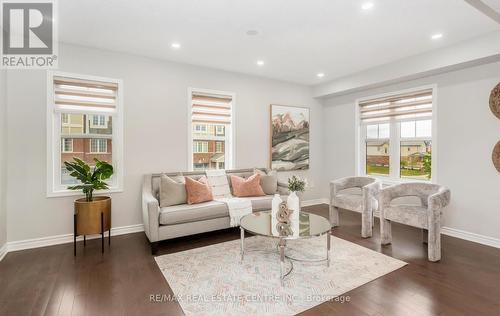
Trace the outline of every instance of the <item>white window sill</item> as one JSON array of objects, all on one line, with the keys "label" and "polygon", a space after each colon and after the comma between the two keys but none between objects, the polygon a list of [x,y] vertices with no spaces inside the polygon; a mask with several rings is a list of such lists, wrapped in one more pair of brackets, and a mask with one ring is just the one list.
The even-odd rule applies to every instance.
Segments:
[{"label": "white window sill", "polygon": [[383,185],[388,186],[398,184],[414,182],[423,183],[433,183],[432,180],[410,179],[412,178],[392,178],[383,176],[371,175],[364,175],[362,176],[370,177],[374,178],[382,182]]},{"label": "white window sill", "polygon": [[[81,190],[60,190],[56,191],[48,192],[47,193],[46,197],[49,198],[64,197],[73,196],[80,196],[84,197],[85,196],[82,192]],[[121,188],[110,188],[112,189],[104,190],[94,191],[94,196],[98,196],[110,194],[115,193],[122,193],[124,190]]]}]

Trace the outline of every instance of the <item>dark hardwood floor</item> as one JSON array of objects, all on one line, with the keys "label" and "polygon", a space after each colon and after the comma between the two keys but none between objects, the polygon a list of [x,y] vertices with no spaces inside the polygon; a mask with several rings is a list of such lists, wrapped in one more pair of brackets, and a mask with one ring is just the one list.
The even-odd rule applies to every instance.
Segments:
[{"label": "dark hardwood floor", "polygon": [[[96,239],[87,241],[86,249],[80,242],[77,249],[77,258],[73,256],[72,244],[61,245],[9,253],[0,264],[0,315],[183,315],[182,310],[176,302],[160,303],[150,302],[150,294],[173,294],[150,253],[150,247],[143,232],[113,237],[110,250],[106,245],[105,253],[101,254],[100,241]],[[442,238],[443,255],[440,263],[427,262],[426,246],[421,243],[421,230],[393,224],[393,244],[384,248],[379,245],[378,222],[376,223],[374,237],[367,239],[360,238],[360,215],[349,212],[341,212],[341,226],[333,231],[333,235],[408,262],[407,266],[344,294],[350,298],[349,302],[327,302],[307,311],[302,315],[500,315],[500,250],[446,236]],[[160,244],[158,255],[180,251],[239,238],[239,229],[224,230],[167,241]],[[308,211],[326,216],[328,211],[326,205],[307,207]]]}]

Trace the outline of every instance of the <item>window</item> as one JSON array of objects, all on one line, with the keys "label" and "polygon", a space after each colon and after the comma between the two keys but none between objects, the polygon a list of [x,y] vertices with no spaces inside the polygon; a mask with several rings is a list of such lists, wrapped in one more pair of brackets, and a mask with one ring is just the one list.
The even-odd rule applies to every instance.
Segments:
[{"label": "window", "polygon": [[193,144],[193,153],[208,153],[208,141],[194,141]]},{"label": "window", "polygon": [[192,170],[222,169],[232,167],[232,148],[234,148],[232,136],[233,116],[233,105],[234,95],[230,93],[201,90],[191,90],[190,114],[190,140],[193,146],[188,146],[193,149],[189,154],[190,159],[189,166]]},{"label": "window", "polygon": [[107,153],[107,139],[90,139],[90,153]]},{"label": "window", "polygon": [[429,180],[432,174],[431,170],[432,164],[432,123],[433,93],[432,88],[420,91],[367,100],[359,102],[361,147],[360,152],[362,171],[367,175],[379,175],[394,178],[405,178],[423,180]]},{"label": "window", "polygon": [[73,152],[73,139],[71,139],[63,138],[61,143],[62,147],[62,149],[61,149],[63,153],[68,153]]},{"label": "window", "polygon": [[195,124],[194,126],[194,130],[196,133],[205,134],[207,131],[207,125],[205,125]]},{"label": "window", "polygon": [[215,133],[218,136],[224,136],[225,132],[225,129],[223,125],[218,125],[214,128],[216,128]]},{"label": "window", "polygon": [[366,166],[365,170],[367,175],[389,175],[389,161],[390,163],[389,154],[389,131],[390,127],[388,123],[383,124],[374,124],[366,125]]},{"label": "window", "polygon": [[111,190],[121,190],[123,170],[122,155],[122,116],[120,98],[121,94],[120,87],[122,82],[118,80],[54,73],[49,73],[49,89],[48,110],[52,114],[48,116],[48,147],[49,153],[48,176],[48,196],[58,196],[76,193],[67,190],[67,186],[76,184],[77,180],[71,178],[63,163],[77,157],[92,166],[95,164],[94,158],[113,164],[115,170],[114,175],[108,181]]},{"label": "window", "polygon": [[219,142],[219,141],[215,143],[215,152],[218,153],[222,153],[223,151],[223,142]]},{"label": "window", "polygon": [[69,124],[69,114],[65,113],[62,113],[61,116],[61,121],[63,125],[65,124]]},{"label": "window", "polygon": [[95,128],[104,127],[105,129],[106,125],[106,116],[104,115],[92,115],[91,124],[92,127],[97,127]]}]

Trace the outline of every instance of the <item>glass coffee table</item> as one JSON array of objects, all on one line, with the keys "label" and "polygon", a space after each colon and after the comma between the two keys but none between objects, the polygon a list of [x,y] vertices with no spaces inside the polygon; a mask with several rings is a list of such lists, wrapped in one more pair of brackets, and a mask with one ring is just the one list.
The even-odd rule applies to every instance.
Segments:
[{"label": "glass coffee table", "polygon": [[278,239],[278,246],[280,262],[280,281],[283,286],[284,279],[293,269],[293,263],[288,271],[285,271],[285,257],[290,260],[308,262],[325,262],[328,267],[330,263],[330,251],[331,243],[330,238],[327,238],[326,245],[326,257],[321,259],[301,259],[288,256],[285,254],[287,240],[303,239],[317,237],[330,233],[331,227],[329,220],[321,216],[301,211],[299,214],[299,221],[291,221],[291,223],[280,223],[277,218],[273,218],[270,211],[264,211],[246,215],[240,220],[241,240],[241,260],[243,263],[245,251],[244,246],[245,231],[257,235]]}]

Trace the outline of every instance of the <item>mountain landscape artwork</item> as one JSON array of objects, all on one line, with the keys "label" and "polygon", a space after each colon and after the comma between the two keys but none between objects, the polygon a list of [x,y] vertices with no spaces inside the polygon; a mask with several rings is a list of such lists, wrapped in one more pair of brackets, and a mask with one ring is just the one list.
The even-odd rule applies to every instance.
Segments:
[{"label": "mountain landscape artwork", "polygon": [[309,130],[310,126],[309,115],[309,108],[277,105],[271,105],[271,168],[279,171],[294,170],[301,170],[309,168]]}]

